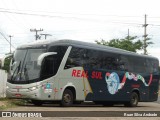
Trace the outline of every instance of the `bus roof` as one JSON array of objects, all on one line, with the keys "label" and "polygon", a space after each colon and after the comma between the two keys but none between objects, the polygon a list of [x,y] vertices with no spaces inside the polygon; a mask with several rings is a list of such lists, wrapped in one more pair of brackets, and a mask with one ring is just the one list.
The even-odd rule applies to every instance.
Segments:
[{"label": "bus roof", "polygon": [[62,45],[73,46],[83,48],[85,48],[97,50],[106,51],[115,53],[120,54],[130,55],[139,57],[143,57],[155,59],[159,60],[158,59],[158,58],[146,55],[143,55],[132,52],[125,50],[117,48],[115,48],[107,46],[97,44],[93,43],[84,42],[75,40],[65,39],[61,39],[63,40],[43,40],[37,41],[27,44],[19,46],[17,49],[25,48],[29,48],[44,47],[48,47],[56,45]]}]

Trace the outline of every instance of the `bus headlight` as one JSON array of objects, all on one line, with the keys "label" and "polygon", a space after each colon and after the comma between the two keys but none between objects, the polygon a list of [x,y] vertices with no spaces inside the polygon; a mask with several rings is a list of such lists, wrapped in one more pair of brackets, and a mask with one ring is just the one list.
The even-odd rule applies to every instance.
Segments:
[{"label": "bus headlight", "polygon": [[33,86],[35,87],[27,88],[32,91],[37,89],[37,87]]},{"label": "bus headlight", "polygon": [[10,86],[6,86],[6,89],[10,88],[8,87]]}]

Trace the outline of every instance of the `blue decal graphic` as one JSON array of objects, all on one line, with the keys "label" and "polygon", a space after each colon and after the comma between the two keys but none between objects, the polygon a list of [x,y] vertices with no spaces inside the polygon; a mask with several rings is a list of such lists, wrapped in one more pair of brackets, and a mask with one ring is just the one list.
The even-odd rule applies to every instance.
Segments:
[{"label": "blue decal graphic", "polygon": [[51,87],[51,86],[48,82],[46,85],[46,89],[50,89]]},{"label": "blue decal graphic", "polygon": [[106,79],[105,77],[107,85],[109,93],[111,94],[115,94],[118,90],[120,82],[118,74],[114,72],[113,71],[110,75],[106,75]]},{"label": "blue decal graphic", "polygon": [[105,78],[108,88],[109,93],[112,94],[112,95],[117,93],[118,91],[118,90],[122,89],[125,84],[127,79],[130,80],[138,81],[138,80],[142,81],[142,82],[146,87],[150,86],[150,85],[152,82],[152,77],[153,77],[151,73],[150,75],[150,79],[148,83],[148,85],[145,81],[145,80],[141,75],[137,74],[136,75],[132,73],[127,72],[125,73],[123,78],[120,84],[120,80],[118,74],[114,72],[111,73],[107,72]]}]

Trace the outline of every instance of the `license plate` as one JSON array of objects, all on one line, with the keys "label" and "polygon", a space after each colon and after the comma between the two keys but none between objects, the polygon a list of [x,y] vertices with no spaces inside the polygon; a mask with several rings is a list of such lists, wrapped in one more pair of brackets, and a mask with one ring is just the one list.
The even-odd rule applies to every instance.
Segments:
[{"label": "license plate", "polygon": [[19,94],[15,94],[16,97],[21,97],[23,95]]}]

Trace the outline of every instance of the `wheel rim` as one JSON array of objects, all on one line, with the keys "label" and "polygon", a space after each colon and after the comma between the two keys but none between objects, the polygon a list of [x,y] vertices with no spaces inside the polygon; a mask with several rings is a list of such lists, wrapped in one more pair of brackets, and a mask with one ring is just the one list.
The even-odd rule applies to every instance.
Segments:
[{"label": "wheel rim", "polygon": [[137,103],[137,97],[135,96],[133,96],[131,100],[132,104],[136,105]]},{"label": "wheel rim", "polygon": [[65,94],[64,97],[64,102],[66,103],[70,103],[71,101],[71,96],[69,94]]}]

